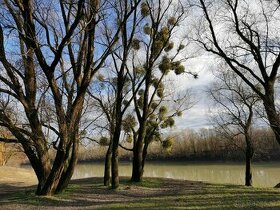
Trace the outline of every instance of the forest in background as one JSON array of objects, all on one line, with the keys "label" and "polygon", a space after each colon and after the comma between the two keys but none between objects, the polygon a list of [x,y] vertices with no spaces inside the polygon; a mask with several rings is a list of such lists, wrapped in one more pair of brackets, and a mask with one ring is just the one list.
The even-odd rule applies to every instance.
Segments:
[{"label": "forest in background", "polygon": [[[215,129],[203,129],[195,130],[187,129],[183,131],[172,133],[173,138],[172,147],[167,149],[163,148],[160,142],[154,142],[149,149],[147,159],[149,161],[153,160],[188,161],[245,161],[244,139],[241,135],[238,139],[233,140],[227,139],[219,134]],[[273,133],[270,128],[259,128],[254,130],[252,137],[255,150],[255,154],[252,161],[280,161],[280,156],[279,151],[280,147],[277,142]],[[103,161],[106,153],[106,147],[98,145],[84,147],[82,145],[79,155],[80,162],[88,162],[96,160]],[[120,148],[120,159],[126,161],[131,160],[132,156],[131,152]],[[132,146],[126,142],[125,146],[127,147]]]},{"label": "forest in background", "polygon": [[[197,130],[187,129],[182,131],[172,133],[173,138],[172,147],[167,149],[163,148],[160,142],[154,142],[149,149],[147,159],[147,161],[239,161],[245,161],[244,140],[245,139],[240,136],[238,140],[234,140],[226,139],[222,136],[214,129],[201,129]],[[280,147],[277,142],[273,133],[270,128],[259,128],[254,130],[252,137],[255,150],[255,154],[252,161],[280,161],[280,156],[279,151]],[[107,151],[107,146],[103,146],[96,143],[83,143],[80,148],[79,153],[79,163],[89,163],[98,161],[103,162]],[[1,164],[15,165],[22,164],[29,164],[28,160],[18,145],[4,144],[0,144],[2,149],[3,155]],[[131,152],[124,149],[120,149],[119,157],[121,161],[131,161],[132,157]],[[126,143],[124,145],[129,148],[132,144]],[[52,149],[50,152],[53,153]]]}]

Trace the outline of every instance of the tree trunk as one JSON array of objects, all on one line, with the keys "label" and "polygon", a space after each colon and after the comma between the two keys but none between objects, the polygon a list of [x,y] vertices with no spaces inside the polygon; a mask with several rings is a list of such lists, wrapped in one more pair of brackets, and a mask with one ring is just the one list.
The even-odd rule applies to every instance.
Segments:
[{"label": "tree trunk", "polygon": [[38,192],[36,193],[39,195],[51,195],[55,194],[57,188],[64,170],[66,160],[64,151],[57,151],[57,153],[55,161],[54,161],[52,169],[42,189]]},{"label": "tree trunk", "polygon": [[274,132],[276,139],[279,145],[280,143],[280,120],[279,115],[276,110],[274,106],[274,108],[270,105],[266,103],[264,103],[265,108],[268,118],[269,124],[270,122],[270,127],[271,127],[273,132]]},{"label": "tree trunk", "polygon": [[[267,116],[270,126],[273,131],[275,135],[276,141],[277,139],[278,144],[280,144],[280,118],[279,114],[276,110],[274,98],[274,86],[271,86],[266,89],[266,96],[263,100],[264,106]],[[280,183],[279,183],[274,187],[280,187]]]},{"label": "tree trunk", "polygon": [[140,182],[142,181],[143,173],[142,163],[143,151],[143,140],[138,139],[138,140],[134,149],[133,150],[133,163],[132,174],[131,181],[136,182]]},{"label": "tree trunk", "polygon": [[[49,155],[47,149],[45,150],[39,150],[38,152],[42,153],[40,155],[35,152],[32,148],[32,145],[24,140],[23,140],[18,136],[16,136],[21,144],[24,150],[25,154],[26,154],[33,169],[36,175],[38,182],[36,193],[37,195],[41,195],[41,192],[44,186],[51,171],[51,167]],[[40,156],[42,158],[37,158]]]},{"label": "tree trunk", "polygon": [[251,164],[254,153],[254,149],[252,143],[251,134],[249,132],[251,124],[253,114],[252,109],[250,115],[250,116],[247,122],[247,129],[245,131],[246,150],[246,155],[245,153],[246,158],[246,162],[245,179],[245,185],[248,186],[252,186],[252,171]]},{"label": "tree trunk", "polygon": [[252,170],[251,166],[252,156],[250,149],[247,148],[246,153],[246,165],[245,180],[245,185],[248,186],[252,186]]},{"label": "tree trunk", "polygon": [[144,169],[146,158],[147,156],[149,143],[147,141],[144,145],[143,151],[142,162],[142,170],[143,172],[142,173],[144,174]]},{"label": "tree trunk", "polygon": [[118,161],[118,155],[119,151],[118,151],[120,135],[121,133],[122,125],[123,111],[122,113],[123,93],[124,84],[125,76],[124,78],[125,63],[122,63],[120,70],[118,73],[117,80],[117,90],[116,97],[115,118],[115,123],[112,141],[112,150],[111,167],[112,181],[111,179],[113,189],[117,189],[119,186],[119,182]]},{"label": "tree trunk", "polygon": [[113,189],[117,189],[119,186],[119,181],[118,164],[118,142],[114,142],[113,140],[112,152],[111,167],[112,181],[111,179],[112,183],[112,187]]},{"label": "tree trunk", "polygon": [[35,171],[38,181],[37,190],[36,188],[36,193],[37,195],[41,195],[41,191],[45,185],[46,182],[49,174],[51,170],[50,164],[46,163],[42,163],[44,164],[41,166],[36,166],[35,169],[33,165],[33,168]]},{"label": "tree trunk", "polygon": [[119,180],[118,163],[119,162],[118,157],[119,152],[118,149],[119,145],[119,141],[121,130],[121,122],[118,122],[118,125],[120,126],[116,126],[113,137],[112,148],[111,168],[112,179],[112,181],[111,179],[113,189],[117,189],[119,186]]},{"label": "tree trunk", "polygon": [[75,167],[77,163],[78,159],[79,141],[78,137],[74,140],[73,145],[71,159],[70,158],[69,164],[67,163],[68,161],[65,161],[65,165],[67,165],[68,164],[67,170],[63,173],[60,179],[59,183],[55,192],[57,194],[63,192],[63,191],[68,185],[73,175]]},{"label": "tree trunk", "polygon": [[275,104],[274,93],[274,83],[270,83],[272,84],[268,84],[265,90],[266,94],[265,93],[265,97],[263,100],[264,106],[268,119],[270,126],[272,129],[275,135],[277,141],[280,145],[280,118],[279,114],[276,110]]},{"label": "tree trunk", "polygon": [[109,146],[107,150],[105,161],[104,176],[104,186],[109,186],[110,182],[110,171],[111,167],[112,151],[112,141],[111,139]]},{"label": "tree trunk", "polygon": [[143,178],[143,169],[142,165],[143,161],[143,149],[146,132],[146,120],[142,120],[144,121],[140,122],[139,134],[136,142],[133,149],[133,164],[131,181],[136,182],[141,182]]}]

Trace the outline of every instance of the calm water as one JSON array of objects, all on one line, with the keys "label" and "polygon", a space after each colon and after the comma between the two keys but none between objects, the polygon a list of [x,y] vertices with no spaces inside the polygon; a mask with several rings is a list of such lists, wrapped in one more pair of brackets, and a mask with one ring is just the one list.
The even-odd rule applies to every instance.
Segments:
[{"label": "calm water", "polygon": [[[221,183],[236,184],[243,185],[244,181],[244,176],[245,166],[241,163],[201,163],[179,162],[154,162],[152,163],[146,163],[145,169],[144,176],[149,177],[161,177],[179,179],[187,180],[204,181],[214,183]],[[280,182],[280,162],[271,162],[267,163],[255,163],[253,166],[253,185],[260,187],[272,187]],[[73,178],[79,178],[94,177],[103,176],[103,172],[104,168],[103,163],[95,163],[91,164],[79,164],[77,167]],[[121,163],[119,171],[120,176],[131,176],[131,167],[130,163]]]}]

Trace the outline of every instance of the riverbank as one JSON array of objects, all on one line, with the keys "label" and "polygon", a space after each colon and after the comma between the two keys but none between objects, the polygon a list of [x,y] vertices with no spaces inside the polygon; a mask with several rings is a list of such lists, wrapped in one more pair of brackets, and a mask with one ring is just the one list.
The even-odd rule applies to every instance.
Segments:
[{"label": "riverbank", "polygon": [[[244,186],[211,184],[193,181],[187,181],[158,178],[146,178],[143,183],[134,185],[128,181],[128,177],[121,177],[121,184],[119,190],[112,190],[102,185],[102,178],[92,178],[73,180],[64,194],[48,197],[39,197],[34,195],[35,186],[25,182],[25,175],[17,177],[13,180],[5,181],[4,175],[0,181],[0,202],[1,210],[10,209],[76,209],[156,209],[259,209],[263,208],[268,209],[280,209],[280,190],[272,188],[249,188]],[[15,172],[17,175],[24,174],[25,170],[6,167],[5,170],[0,168],[1,176],[5,171]],[[30,172],[30,177],[34,176]]]},{"label": "riverbank", "polygon": [[[145,165],[144,177],[170,178],[182,180],[201,181],[219,184],[224,184],[243,185],[245,173],[245,164],[238,162],[224,162],[203,161],[205,162],[197,161],[193,162],[187,161],[148,161]],[[253,187],[273,187],[279,183],[279,170],[280,162],[260,162],[256,163],[253,163],[252,169],[253,177]],[[92,162],[90,163],[80,163],[76,166],[73,179],[79,179],[93,177],[102,177],[104,172],[104,162]],[[132,167],[131,162],[119,161],[119,176],[131,176]],[[27,169],[32,170],[31,166],[23,166]]]}]

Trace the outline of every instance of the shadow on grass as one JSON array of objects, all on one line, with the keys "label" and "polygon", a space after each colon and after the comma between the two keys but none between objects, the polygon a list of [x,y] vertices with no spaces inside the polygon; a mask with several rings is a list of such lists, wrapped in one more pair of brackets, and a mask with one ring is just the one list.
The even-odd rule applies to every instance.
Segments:
[{"label": "shadow on grass", "polygon": [[[35,186],[27,186],[29,187],[24,186],[20,186],[23,183],[10,183],[12,184],[7,183],[5,184],[0,184],[0,203],[11,200],[23,199],[28,198],[30,194],[32,194],[35,190]],[[19,186],[17,186],[18,184]]]},{"label": "shadow on grass", "polygon": [[128,178],[122,178],[122,183],[119,190],[112,190],[102,185],[102,178],[88,178],[90,179],[73,180],[67,189],[63,194],[54,196],[34,196],[35,187],[16,187],[8,185],[0,185],[1,192],[6,189],[7,194],[2,198],[2,192],[0,200],[0,205],[9,207],[10,204],[15,204],[18,206],[40,207],[48,209],[55,209],[55,207],[63,207],[66,209],[82,209],[86,207],[92,209],[185,209],[280,209],[280,190],[271,188],[250,188],[241,186],[227,185],[221,185],[207,184],[200,182],[183,181],[168,179],[146,178],[144,182],[135,184],[130,182]]}]

